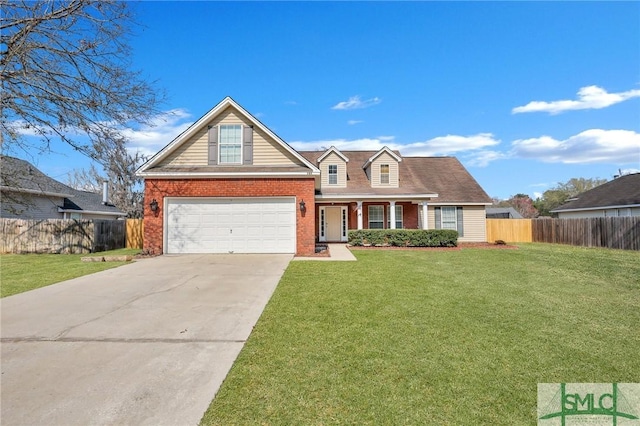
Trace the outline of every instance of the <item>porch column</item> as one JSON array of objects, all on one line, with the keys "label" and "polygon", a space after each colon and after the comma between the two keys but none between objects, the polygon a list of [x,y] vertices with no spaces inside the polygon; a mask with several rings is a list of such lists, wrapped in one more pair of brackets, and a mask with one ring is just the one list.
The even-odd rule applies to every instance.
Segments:
[{"label": "porch column", "polygon": [[357,201],[357,227],[358,231],[363,229],[363,216],[362,201]]},{"label": "porch column", "polygon": [[428,202],[424,201],[422,203],[422,208],[423,222],[422,220],[423,229],[429,229],[428,224]]},{"label": "porch column", "polygon": [[396,218],[395,205],[395,201],[390,201],[390,229],[396,229]]}]

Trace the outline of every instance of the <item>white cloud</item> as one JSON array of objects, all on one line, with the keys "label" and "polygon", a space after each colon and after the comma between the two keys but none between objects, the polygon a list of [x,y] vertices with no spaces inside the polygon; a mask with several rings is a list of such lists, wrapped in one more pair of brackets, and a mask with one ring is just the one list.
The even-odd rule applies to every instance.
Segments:
[{"label": "white cloud", "polygon": [[465,160],[466,164],[470,166],[481,167],[486,167],[490,162],[501,159],[504,159],[508,157],[505,153],[497,151],[487,150],[481,150],[476,152],[472,152]]},{"label": "white cloud", "polygon": [[563,140],[557,140],[549,136],[543,136],[536,138],[516,140],[512,144],[511,154],[517,157],[535,159],[543,161],[569,164],[610,163],[628,164],[640,161],[640,134],[627,130],[612,130],[590,129]]},{"label": "white cloud", "polygon": [[347,123],[349,125],[353,125],[361,123],[363,123],[363,121],[361,120],[348,120]]},{"label": "white cloud", "polygon": [[587,86],[582,88],[577,92],[578,100],[561,100],[549,102],[541,101],[533,101],[523,106],[517,107],[512,109],[512,114],[531,112],[547,112],[551,114],[558,114],[568,110],[598,109],[605,108],[632,98],[640,97],[640,90],[636,89],[617,93],[609,93],[605,90],[597,86]]},{"label": "white cloud", "polygon": [[533,192],[533,198],[534,200],[539,199],[541,199],[543,197],[543,193],[539,192]]},{"label": "white cloud", "polygon": [[143,125],[136,129],[130,128],[124,129],[122,133],[128,140],[128,148],[130,151],[139,152],[145,155],[153,155],[187,129],[194,123],[190,120],[191,116],[185,109],[174,109],[160,114],[152,119],[149,125]]},{"label": "white cloud", "polygon": [[397,150],[407,156],[442,156],[471,151],[467,159],[468,164],[475,166],[486,166],[489,162],[506,157],[504,153],[483,149],[485,148],[498,145],[500,141],[495,139],[491,133],[481,133],[469,136],[449,135],[435,138],[422,142],[403,144],[396,142],[394,136],[381,136],[374,138],[365,138],[349,140],[345,139],[340,139],[309,141],[296,141],[289,144],[296,149],[301,151],[312,150],[317,150],[334,146],[341,150],[367,150],[376,151],[386,146],[393,150]]},{"label": "white cloud", "polygon": [[330,108],[336,110],[346,110],[367,108],[379,104],[381,101],[381,99],[377,97],[365,100],[361,100],[359,96],[353,96],[346,101],[342,101]]}]

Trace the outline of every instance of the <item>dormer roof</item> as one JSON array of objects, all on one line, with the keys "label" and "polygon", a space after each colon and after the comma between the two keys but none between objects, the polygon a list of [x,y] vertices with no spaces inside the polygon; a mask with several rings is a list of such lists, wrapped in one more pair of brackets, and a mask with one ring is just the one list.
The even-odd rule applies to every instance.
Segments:
[{"label": "dormer roof", "polygon": [[325,158],[332,153],[334,153],[344,160],[345,162],[349,162],[349,159],[334,146],[332,146],[327,150],[317,159],[317,163],[319,163]]},{"label": "dormer roof", "polygon": [[395,159],[396,161],[401,162],[402,158],[386,146],[384,146],[367,160],[362,167],[365,169],[379,156],[384,153],[387,153]]}]

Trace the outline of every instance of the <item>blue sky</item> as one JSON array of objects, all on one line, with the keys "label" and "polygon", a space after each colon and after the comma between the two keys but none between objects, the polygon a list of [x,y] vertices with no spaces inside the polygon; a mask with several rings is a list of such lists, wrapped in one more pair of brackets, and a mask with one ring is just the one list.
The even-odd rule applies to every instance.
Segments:
[{"label": "blue sky", "polygon": [[[619,170],[640,172],[640,2],[228,2],[144,2],[131,4],[141,25],[132,39],[134,67],[166,89],[169,98],[163,109],[173,114],[158,118],[156,128],[130,128],[131,148],[153,154],[226,96],[230,96],[298,150],[334,146],[344,149],[377,149],[386,145],[406,155],[453,155],[459,158],[490,196],[505,198],[517,193],[537,194],[572,177],[612,178]],[[88,166],[88,162],[58,145],[56,154],[38,157],[36,163],[46,173],[63,181],[70,170]]]}]

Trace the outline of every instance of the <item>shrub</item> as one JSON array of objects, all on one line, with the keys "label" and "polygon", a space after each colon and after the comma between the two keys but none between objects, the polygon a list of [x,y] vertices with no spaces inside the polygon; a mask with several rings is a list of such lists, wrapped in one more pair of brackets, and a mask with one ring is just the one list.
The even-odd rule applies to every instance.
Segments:
[{"label": "shrub", "polygon": [[362,230],[350,230],[348,240],[349,244],[353,246],[363,246],[367,245],[374,246],[418,247],[453,247],[457,246],[458,232],[453,230],[432,230],[382,229],[364,229]]}]

